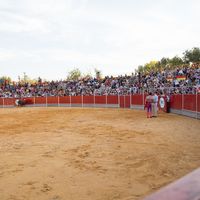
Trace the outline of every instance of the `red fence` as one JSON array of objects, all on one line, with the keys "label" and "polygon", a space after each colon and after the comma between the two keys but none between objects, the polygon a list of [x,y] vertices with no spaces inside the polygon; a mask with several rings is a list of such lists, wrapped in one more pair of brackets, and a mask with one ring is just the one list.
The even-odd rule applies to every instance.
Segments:
[{"label": "red fence", "polygon": [[132,95],[131,97],[131,101],[133,105],[144,105],[144,99],[145,99],[144,95],[136,94],[138,95]]},{"label": "red fence", "polygon": [[47,104],[54,104],[58,105],[59,101],[59,97],[48,97],[47,100]]},{"label": "red fence", "polygon": [[199,111],[200,113],[200,94],[186,94],[184,95],[173,95],[171,99],[171,106],[170,104],[171,109],[178,110],[185,112],[189,111],[192,112],[196,112],[198,114]]},{"label": "red fence", "polygon": [[[66,105],[75,106],[73,105],[82,106],[87,105],[97,107],[100,105],[103,107],[108,107],[133,108],[143,108],[144,103],[146,96],[147,95],[141,94],[135,94],[137,95],[110,96],[104,95],[106,96],[74,96],[52,97],[39,97],[25,98],[27,102],[28,105],[32,104],[33,105],[44,105],[48,106],[53,105]],[[194,117],[199,118],[200,113],[200,94],[187,94],[183,95],[180,94],[171,96],[170,105],[171,111],[180,114],[182,114],[190,112],[194,115],[188,115]],[[12,98],[0,98],[0,107],[7,107],[14,106],[15,104],[16,99]],[[166,111],[166,107],[162,110]]]},{"label": "red fence", "polygon": [[187,94],[189,95],[183,95],[183,99],[184,97],[183,102],[183,109],[189,110],[196,111],[197,107],[195,106],[197,106],[196,101],[196,95],[191,95]]},{"label": "red fence", "polygon": [[0,98],[0,107],[3,107],[4,103],[4,99],[2,98]]},{"label": "red fence", "polygon": [[171,103],[170,107],[173,109],[176,109],[181,110],[183,107],[183,100],[182,95],[173,95],[171,98]]},{"label": "red fence", "polygon": [[119,100],[118,96],[107,96],[107,104],[119,104]]},{"label": "red fence", "polygon": [[16,99],[12,98],[14,99],[10,98],[6,98],[2,99],[4,100],[3,104],[4,102],[4,106],[11,106],[15,104]]},{"label": "red fence", "polygon": [[71,104],[82,104],[82,97],[80,96],[71,96]]},{"label": "red fence", "polygon": [[71,97],[69,96],[65,96],[63,97],[59,97],[59,104],[70,104],[71,102]]},{"label": "red fence", "polygon": [[95,100],[94,96],[84,96],[83,100],[83,104],[94,104]]},{"label": "red fence", "polygon": [[36,97],[35,99],[35,103],[33,104],[47,104],[47,98],[45,97]]},{"label": "red fence", "polygon": [[106,97],[107,96],[96,96],[94,97],[95,101],[94,103],[97,104],[106,104],[106,100],[107,102]]},{"label": "red fence", "polygon": [[130,96],[122,95],[124,96],[119,96],[119,107],[122,108],[130,108]]}]

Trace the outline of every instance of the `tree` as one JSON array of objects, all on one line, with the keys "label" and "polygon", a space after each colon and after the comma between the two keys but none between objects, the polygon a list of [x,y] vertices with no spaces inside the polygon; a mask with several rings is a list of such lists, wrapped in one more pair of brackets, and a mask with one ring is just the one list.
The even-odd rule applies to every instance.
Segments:
[{"label": "tree", "polygon": [[190,50],[186,50],[183,54],[183,56],[184,54],[183,59],[185,63],[196,62],[200,62],[200,48],[196,47],[194,47],[194,48]]},{"label": "tree", "polygon": [[157,61],[150,61],[150,62],[145,64],[144,67],[144,71],[146,72],[150,72],[152,70],[156,70]]},{"label": "tree", "polygon": [[138,68],[138,72],[143,73],[144,73],[144,67],[141,65],[139,65]]},{"label": "tree", "polygon": [[165,67],[168,63],[169,64],[170,59],[168,58],[163,57],[160,61],[161,66]]},{"label": "tree", "polygon": [[173,68],[177,66],[184,65],[182,64],[193,62],[191,63],[200,62],[200,48],[195,47],[191,50],[187,50],[182,54],[184,55],[183,58],[182,58],[178,56],[174,56],[174,57],[170,59],[171,58],[164,57],[159,61],[150,61],[150,62],[145,64],[144,66],[140,65],[138,67],[137,72],[144,73],[149,72],[153,70],[154,71],[160,71],[163,69],[161,68],[167,67],[168,69]]},{"label": "tree", "polygon": [[173,58],[169,60],[169,64],[173,67],[174,66],[182,65],[184,63],[182,59],[183,58],[181,58],[177,56],[173,57]]},{"label": "tree", "polygon": [[78,81],[81,77],[81,71],[77,68],[76,68],[72,70],[68,73],[67,77],[67,81],[68,80]]}]

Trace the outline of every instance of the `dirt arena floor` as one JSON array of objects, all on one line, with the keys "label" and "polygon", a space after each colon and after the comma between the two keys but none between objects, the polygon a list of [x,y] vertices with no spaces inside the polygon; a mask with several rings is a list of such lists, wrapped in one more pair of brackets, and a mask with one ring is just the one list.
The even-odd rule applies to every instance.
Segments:
[{"label": "dirt arena floor", "polygon": [[118,109],[44,108],[15,108],[13,109],[0,109],[0,200],[135,200],[140,199],[188,173],[200,166],[200,121],[185,117],[175,115],[161,113],[158,118],[146,119],[144,111],[138,111]]}]

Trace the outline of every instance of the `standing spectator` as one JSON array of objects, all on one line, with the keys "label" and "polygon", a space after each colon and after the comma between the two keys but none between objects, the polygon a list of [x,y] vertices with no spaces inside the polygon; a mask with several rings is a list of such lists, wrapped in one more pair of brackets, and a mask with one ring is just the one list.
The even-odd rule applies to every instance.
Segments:
[{"label": "standing spectator", "polygon": [[158,105],[158,97],[157,92],[155,92],[153,97],[152,108],[152,117],[157,117]]},{"label": "standing spectator", "polygon": [[145,106],[147,113],[147,118],[152,118],[152,107],[153,97],[151,91],[146,98],[145,101]]}]

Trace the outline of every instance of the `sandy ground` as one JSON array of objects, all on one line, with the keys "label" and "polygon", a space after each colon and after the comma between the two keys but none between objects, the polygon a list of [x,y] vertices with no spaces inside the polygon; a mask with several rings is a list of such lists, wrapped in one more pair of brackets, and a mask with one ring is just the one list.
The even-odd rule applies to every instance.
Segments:
[{"label": "sandy ground", "polygon": [[17,108],[15,109],[0,109],[1,118],[0,127],[0,200],[133,200],[140,199],[164,186],[200,166],[200,121],[193,119],[171,114],[160,114],[159,118],[147,119],[143,111],[139,111],[116,109],[42,108]]}]

